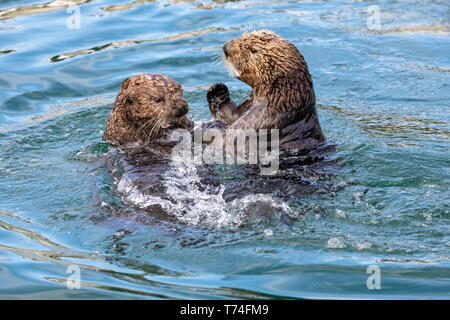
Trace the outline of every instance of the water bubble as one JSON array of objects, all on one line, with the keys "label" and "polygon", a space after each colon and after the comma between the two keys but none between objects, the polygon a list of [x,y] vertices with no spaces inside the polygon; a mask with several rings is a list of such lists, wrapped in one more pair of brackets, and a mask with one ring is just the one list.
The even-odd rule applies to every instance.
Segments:
[{"label": "water bubble", "polygon": [[356,248],[359,250],[363,250],[368,249],[372,247],[372,244],[369,242],[361,242],[363,243],[358,243],[356,244]]},{"label": "water bubble", "polygon": [[361,200],[363,195],[365,195],[361,192],[356,192],[358,193],[354,193],[353,196],[354,200],[356,204],[359,204],[363,201]]},{"label": "water bubble", "polygon": [[336,249],[337,248],[345,248],[346,246],[346,244],[344,242],[337,238],[330,238],[327,243],[327,247],[330,248]]},{"label": "water bubble", "polygon": [[336,214],[337,216],[342,218],[346,218],[346,215],[344,211],[339,209],[336,209]]}]

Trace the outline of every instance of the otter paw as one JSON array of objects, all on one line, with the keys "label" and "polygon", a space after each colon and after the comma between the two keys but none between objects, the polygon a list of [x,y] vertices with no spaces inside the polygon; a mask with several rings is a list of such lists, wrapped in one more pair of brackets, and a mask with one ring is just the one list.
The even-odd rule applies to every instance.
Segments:
[{"label": "otter paw", "polygon": [[230,99],[229,91],[226,85],[222,83],[214,83],[208,90],[206,96],[209,105],[211,110],[215,109],[220,108],[220,106],[228,102]]}]

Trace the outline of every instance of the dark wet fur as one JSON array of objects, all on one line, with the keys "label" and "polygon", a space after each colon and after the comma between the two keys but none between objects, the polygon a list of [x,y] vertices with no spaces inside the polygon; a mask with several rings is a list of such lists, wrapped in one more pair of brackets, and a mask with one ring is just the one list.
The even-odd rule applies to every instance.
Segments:
[{"label": "dark wet fur", "polygon": [[[339,159],[336,157],[334,145],[324,145],[305,154],[299,154],[299,150],[282,150],[280,154],[280,164],[278,172],[273,175],[260,175],[260,165],[245,165],[240,168],[240,173],[244,178],[234,182],[228,183],[224,195],[225,201],[231,201],[236,198],[252,194],[270,194],[278,198],[288,201],[296,201],[301,200],[301,197],[313,194],[319,189],[332,187],[332,183],[324,182],[332,180],[335,175],[340,174],[341,170],[339,163]],[[324,183],[316,183],[321,180]]]}]

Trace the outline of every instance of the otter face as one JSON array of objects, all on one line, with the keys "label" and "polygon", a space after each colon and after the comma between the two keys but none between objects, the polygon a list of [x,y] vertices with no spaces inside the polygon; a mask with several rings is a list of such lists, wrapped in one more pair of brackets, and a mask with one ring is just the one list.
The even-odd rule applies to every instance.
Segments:
[{"label": "otter face", "polygon": [[225,61],[229,70],[234,73],[237,78],[242,81],[253,87],[259,84],[270,84],[281,76],[287,76],[298,71],[299,66],[304,66],[304,62],[303,58],[296,47],[288,41],[280,37],[271,31],[264,30],[245,33],[240,37],[236,39],[228,41],[223,47]]},{"label": "otter face", "polygon": [[154,132],[158,132],[162,128],[168,128],[176,125],[179,121],[189,110],[188,105],[182,96],[183,92],[181,85],[172,79],[164,75],[156,74],[142,74],[126,79],[123,83],[119,95],[121,98],[121,106],[124,110],[127,120],[135,127],[143,127],[152,128]]},{"label": "otter face", "polygon": [[152,137],[156,137],[166,129],[184,127],[189,127],[191,124],[185,115],[189,110],[187,102],[182,98],[183,91],[181,85],[172,79],[164,75],[158,74],[142,74],[128,78],[123,82],[119,93],[114,104],[114,107],[108,119],[104,135],[102,140],[111,142],[117,145],[123,145],[132,142],[149,142]]}]

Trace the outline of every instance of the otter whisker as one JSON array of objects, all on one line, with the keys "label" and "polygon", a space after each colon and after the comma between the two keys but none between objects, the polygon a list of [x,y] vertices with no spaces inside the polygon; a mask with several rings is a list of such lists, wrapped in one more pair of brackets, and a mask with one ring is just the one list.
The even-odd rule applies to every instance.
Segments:
[{"label": "otter whisker", "polygon": [[231,78],[233,78],[235,77],[235,73],[236,69],[226,57],[223,57],[223,60],[225,64],[226,70]]},{"label": "otter whisker", "polygon": [[152,122],[156,121],[153,119],[149,119],[148,121],[143,124],[145,125],[143,125],[138,129],[136,131],[134,135],[135,139],[143,129]]},{"label": "otter whisker", "polygon": [[156,118],[154,122],[153,122],[149,132],[147,136],[147,143],[149,140],[153,135],[154,130],[157,125],[157,124],[160,119],[158,117],[157,120]]},{"label": "otter whisker", "polygon": [[217,53],[213,58],[213,64],[215,64],[217,66],[222,66],[223,68],[223,63],[224,55],[220,53]]},{"label": "otter whisker", "polygon": [[225,55],[221,54],[217,54],[215,58],[214,59],[213,63],[217,66],[224,71],[228,73],[231,78],[235,78],[235,73],[236,69],[230,62],[226,57]]},{"label": "otter whisker", "polygon": [[153,124],[157,121],[159,116],[163,113],[163,110],[159,110],[161,109],[159,108],[154,112],[159,111],[158,114],[150,119],[142,126],[137,130],[134,136],[136,138],[140,132],[144,129],[149,125]]},{"label": "otter whisker", "polygon": [[164,123],[166,123],[167,119],[166,117],[161,117],[155,124],[150,133],[147,139],[147,145],[150,140],[150,137],[151,139],[154,133],[155,135],[160,132],[161,128]]},{"label": "otter whisker", "polygon": [[153,138],[153,135],[158,133],[160,131],[161,127],[166,120],[165,117],[161,117],[156,119],[158,120],[156,121],[151,129],[149,134],[147,138],[147,144],[152,136]]}]

